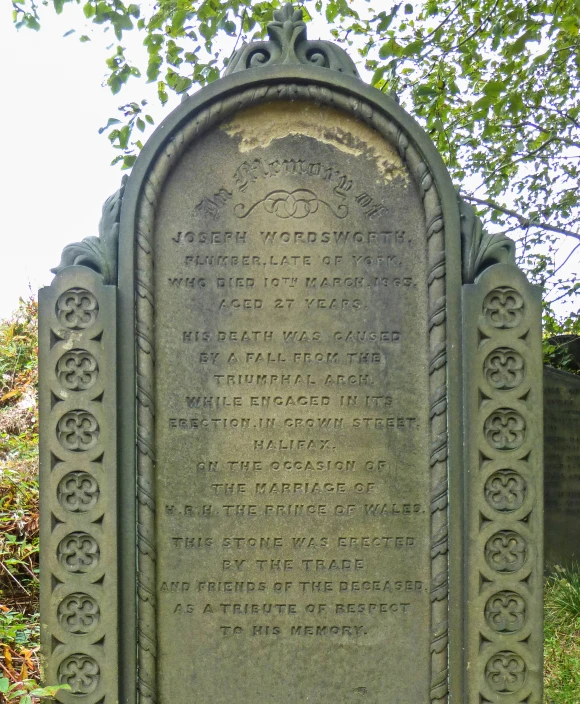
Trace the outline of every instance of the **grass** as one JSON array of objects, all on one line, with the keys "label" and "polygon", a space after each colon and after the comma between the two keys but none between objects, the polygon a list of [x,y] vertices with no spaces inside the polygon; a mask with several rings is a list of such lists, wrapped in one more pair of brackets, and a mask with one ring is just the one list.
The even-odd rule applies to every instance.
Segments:
[{"label": "grass", "polygon": [[555,575],[548,578],[546,582],[544,599],[545,613],[544,642],[544,680],[546,704],[580,704],[580,565],[576,564],[568,568],[559,568]]},{"label": "grass", "polygon": [[[0,704],[34,704],[53,692],[39,689],[38,548],[38,431],[36,391],[37,383],[37,312],[35,300],[21,301],[19,309],[9,320],[0,323]],[[580,704],[580,564],[568,569],[560,569],[556,575],[547,579],[545,593],[545,704]]]}]

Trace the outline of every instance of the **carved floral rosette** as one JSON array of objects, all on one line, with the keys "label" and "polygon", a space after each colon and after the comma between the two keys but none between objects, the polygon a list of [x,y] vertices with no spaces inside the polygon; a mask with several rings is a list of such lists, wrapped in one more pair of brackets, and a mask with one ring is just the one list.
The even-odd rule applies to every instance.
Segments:
[{"label": "carved floral rosette", "polygon": [[468,671],[477,675],[466,679],[467,703],[539,704],[542,700],[542,494],[542,372],[540,348],[540,294],[515,266],[499,264],[488,269],[471,285],[464,286],[463,308],[464,324],[464,382],[466,442],[466,481],[468,536],[466,548],[467,655]]},{"label": "carved floral rosette", "polygon": [[101,275],[84,266],[70,266],[61,271],[50,285],[39,292],[40,425],[41,537],[41,632],[44,668],[43,678],[47,685],[70,685],[70,691],[61,690],[56,696],[59,701],[88,703],[115,701],[117,689],[117,642],[116,447],[116,288],[103,285]]}]

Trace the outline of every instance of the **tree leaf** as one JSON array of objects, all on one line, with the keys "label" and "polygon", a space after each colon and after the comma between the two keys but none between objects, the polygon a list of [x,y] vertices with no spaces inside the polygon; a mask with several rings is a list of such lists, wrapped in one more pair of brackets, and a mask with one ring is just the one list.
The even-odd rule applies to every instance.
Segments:
[{"label": "tree leaf", "polygon": [[101,134],[110,127],[115,124],[119,124],[120,120],[116,118],[109,118],[106,125],[103,127],[99,128],[98,132]]}]

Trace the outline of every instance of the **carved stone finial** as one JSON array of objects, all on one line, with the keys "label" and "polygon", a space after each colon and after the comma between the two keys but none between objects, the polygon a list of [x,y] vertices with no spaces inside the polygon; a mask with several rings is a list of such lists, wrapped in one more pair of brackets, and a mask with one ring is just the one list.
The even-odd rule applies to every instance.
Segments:
[{"label": "carved stone finial", "polygon": [[117,278],[118,242],[121,208],[127,176],[125,175],[122,180],[120,189],[107,199],[102,209],[102,216],[99,226],[99,237],[91,236],[86,238],[79,242],[68,245],[64,248],[59,265],[51,270],[55,275],[68,266],[81,265],[92,269],[102,275],[105,284],[117,284]]},{"label": "carved stone finial", "polygon": [[359,77],[358,72],[354,63],[344,50],[329,41],[307,41],[306,26],[303,20],[302,10],[294,8],[291,3],[287,3],[284,7],[274,12],[274,20],[268,24],[267,29],[270,40],[253,42],[244,45],[233,54],[225,72],[226,75],[248,69],[262,66],[306,64],[327,68]]},{"label": "carved stone finial", "polygon": [[484,231],[482,223],[472,206],[459,197],[460,222],[462,253],[462,278],[464,283],[473,283],[478,275],[494,263],[508,263],[515,264],[515,242],[501,233],[489,234]]}]

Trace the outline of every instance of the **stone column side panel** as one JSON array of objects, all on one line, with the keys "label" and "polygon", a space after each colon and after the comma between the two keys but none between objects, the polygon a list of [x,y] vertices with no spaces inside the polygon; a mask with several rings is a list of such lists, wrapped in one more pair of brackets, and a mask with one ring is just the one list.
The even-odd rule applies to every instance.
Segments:
[{"label": "stone column side panel", "polygon": [[116,287],[103,284],[101,275],[84,266],[71,266],[60,271],[51,285],[39,291],[40,536],[42,547],[40,574],[41,643],[43,680],[46,685],[69,685],[71,690],[61,690],[55,698],[64,704],[90,704],[116,702],[118,697],[117,508]]},{"label": "stone column side panel", "polygon": [[542,700],[542,594],[543,548],[543,390],[541,343],[541,291],[529,283],[521,271],[509,264],[498,264],[484,271],[474,283],[463,287],[463,315],[465,459],[464,471],[467,529],[466,552],[466,669],[471,675],[466,682],[468,704],[540,704]]}]

